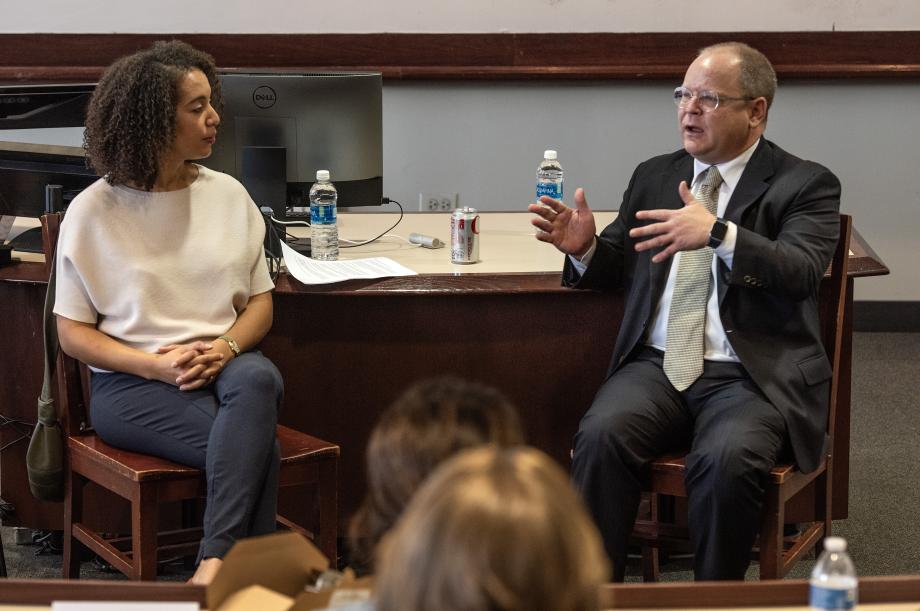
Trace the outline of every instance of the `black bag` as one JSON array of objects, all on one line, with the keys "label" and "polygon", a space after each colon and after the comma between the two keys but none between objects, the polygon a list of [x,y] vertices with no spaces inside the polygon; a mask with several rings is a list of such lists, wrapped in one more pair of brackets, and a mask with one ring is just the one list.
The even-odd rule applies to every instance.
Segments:
[{"label": "black bag", "polygon": [[64,440],[51,393],[52,384],[58,347],[58,340],[53,307],[55,296],[55,262],[52,258],[50,274],[44,307],[44,377],[42,390],[37,403],[37,422],[31,437],[26,456],[26,463],[30,490],[34,497],[42,501],[57,502],[63,501],[65,493]]}]

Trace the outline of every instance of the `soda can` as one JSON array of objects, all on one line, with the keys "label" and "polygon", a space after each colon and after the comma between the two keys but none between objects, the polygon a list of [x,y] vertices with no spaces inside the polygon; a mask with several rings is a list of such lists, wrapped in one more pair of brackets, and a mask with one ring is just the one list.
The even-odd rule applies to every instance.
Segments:
[{"label": "soda can", "polygon": [[459,264],[471,264],[479,261],[479,216],[476,208],[464,207],[455,210],[451,216],[451,262]]}]

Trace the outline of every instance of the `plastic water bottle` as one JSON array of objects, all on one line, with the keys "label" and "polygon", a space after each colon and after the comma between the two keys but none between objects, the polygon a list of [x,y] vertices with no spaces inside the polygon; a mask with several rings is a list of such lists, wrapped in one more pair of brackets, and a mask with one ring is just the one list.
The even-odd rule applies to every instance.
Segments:
[{"label": "plastic water bottle", "polygon": [[811,574],[810,583],[810,607],[815,610],[830,611],[854,609],[857,601],[857,577],[853,563],[846,551],[847,544],[844,538],[838,537],[827,537],[824,542],[824,550],[817,562]]},{"label": "plastic water bottle", "polygon": [[328,170],[318,170],[316,174],[316,181],[311,188],[309,193],[311,228],[311,257],[318,260],[337,260],[339,252],[337,228],[337,192],[334,186],[330,181],[330,174]]},{"label": "plastic water bottle", "polygon": [[539,198],[545,195],[561,201],[563,197],[563,169],[557,158],[557,151],[553,150],[546,150],[544,153],[544,158],[538,167],[536,174],[536,200],[539,204]]}]

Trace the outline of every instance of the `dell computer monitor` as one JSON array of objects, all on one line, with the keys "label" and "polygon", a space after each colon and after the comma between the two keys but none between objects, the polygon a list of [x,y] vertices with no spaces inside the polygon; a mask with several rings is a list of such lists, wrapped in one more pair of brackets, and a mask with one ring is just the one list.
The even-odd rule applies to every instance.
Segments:
[{"label": "dell computer monitor", "polygon": [[338,192],[338,206],[345,207],[381,205],[382,198],[382,78],[380,73],[312,73],[277,71],[223,71],[220,76],[224,104],[217,140],[210,158],[200,161],[203,165],[233,175],[242,182],[260,207],[270,206],[277,218],[291,218],[293,213],[309,206],[307,195],[318,170],[328,169]]}]

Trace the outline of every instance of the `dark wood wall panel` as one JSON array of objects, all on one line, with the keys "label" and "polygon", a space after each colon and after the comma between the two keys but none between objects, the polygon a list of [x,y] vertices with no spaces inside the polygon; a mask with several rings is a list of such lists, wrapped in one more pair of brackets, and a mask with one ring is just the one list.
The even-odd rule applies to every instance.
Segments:
[{"label": "dark wood wall panel", "polygon": [[781,78],[860,78],[887,79],[920,78],[920,32],[793,32],[458,34],[0,34],[0,81],[94,80],[113,59],[149,45],[154,40],[177,37],[212,53],[222,68],[275,67],[306,69],[368,69],[381,71],[388,79],[679,79],[699,48],[723,40],[742,40],[760,49],[771,58]]}]

